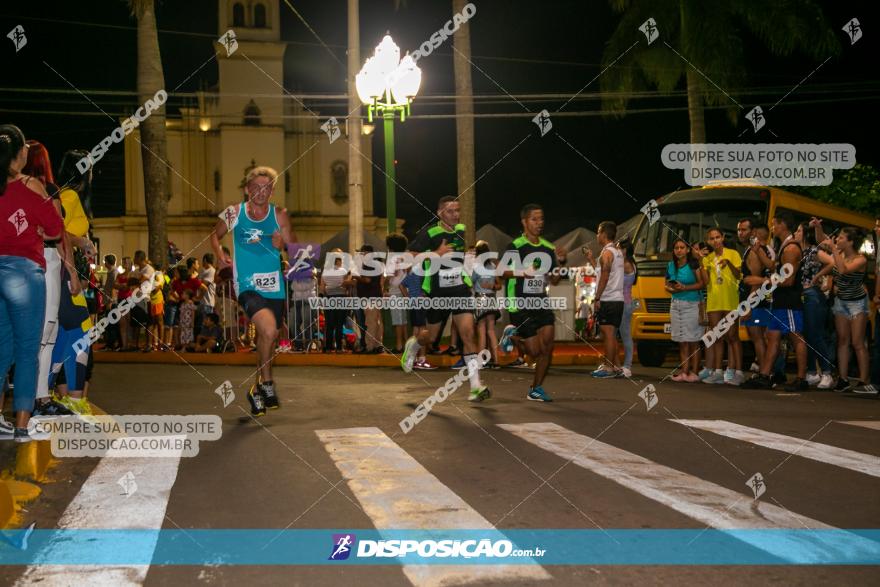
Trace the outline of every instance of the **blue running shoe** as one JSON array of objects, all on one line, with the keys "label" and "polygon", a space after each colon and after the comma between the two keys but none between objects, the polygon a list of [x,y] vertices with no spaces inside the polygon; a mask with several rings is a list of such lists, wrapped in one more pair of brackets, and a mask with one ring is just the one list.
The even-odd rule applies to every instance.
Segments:
[{"label": "blue running shoe", "polygon": [[505,327],[503,331],[502,336],[499,342],[500,348],[505,352],[512,352],[514,345],[511,337],[515,335],[517,330],[518,329],[512,324]]},{"label": "blue running shoe", "polygon": [[531,388],[526,398],[532,401],[551,402],[553,401],[551,397],[546,393],[542,386]]},{"label": "blue running shoe", "polygon": [[465,362],[463,357],[461,357],[453,366],[449,367],[454,370],[460,369],[465,367]]},{"label": "blue running shoe", "polygon": [[592,377],[597,378],[612,378],[616,377],[616,371],[610,371],[606,370],[603,366],[598,369],[593,371],[591,374]]}]

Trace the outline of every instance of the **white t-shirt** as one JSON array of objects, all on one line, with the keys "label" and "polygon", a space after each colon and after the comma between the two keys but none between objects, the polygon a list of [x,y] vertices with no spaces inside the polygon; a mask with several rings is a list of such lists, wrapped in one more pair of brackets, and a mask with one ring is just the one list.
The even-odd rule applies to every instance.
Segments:
[{"label": "white t-shirt", "polygon": [[407,273],[405,266],[405,260],[404,256],[391,256],[388,262],[385,266],[385,275],[389,282],[388,286],[389,296],[403,296],[400,290],[400,286]]},{"label": "white t-shirt", "polygon": [[216,288],[215,281],[216,269],[212,267],[201,269],[199,274],[199,278],[204,284],[207,290],[204,294],[201,302],[203,306],[212,307],[215,305],[215,296]]}]

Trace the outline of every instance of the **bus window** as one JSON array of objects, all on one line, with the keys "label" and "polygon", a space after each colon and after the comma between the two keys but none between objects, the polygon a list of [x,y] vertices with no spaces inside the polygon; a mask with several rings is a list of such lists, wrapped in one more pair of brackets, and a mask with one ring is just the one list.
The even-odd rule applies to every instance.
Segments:
[{"label": "bus window", "polygon": [[638,232],[636,254],[641,257],[657,257],[663,259],[671,259],[671,246],[675,239],[680,237],[692,244],[706,240],[706,230],[712,227],[719,227],[725,234],[727,246],[733,246],[736,240],[736,225],[742,218],[751,218],[763,223],[766,212],[766,203],[752,200],[716,199],[698,203],[690,202],[660,204],[661,219],[652,226],[647,222],[642,222]]}]

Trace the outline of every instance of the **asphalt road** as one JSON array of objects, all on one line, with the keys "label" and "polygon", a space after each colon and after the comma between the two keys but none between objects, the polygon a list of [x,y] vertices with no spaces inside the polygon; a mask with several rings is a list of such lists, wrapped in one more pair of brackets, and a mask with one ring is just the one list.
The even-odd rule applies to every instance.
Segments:
[{"label": "asphalt road", "polygon": [[[355,529],[436,527],[445,522],[484,520],[499,529],[577,529],[751,527],[815,527],[816,522],[839,528],[880,528],[880,429],[852,422],[880,421],[880,399],[813,391],[801,395],[659,381],[669,370],[637,368],[633,380],[594,380],[587,369],[553,369],[544,387],[556,400],[547,404],[525,401],[530,372],[513,369],[484,373],[494,397],[482,404],[469,404],[463,386],[405,435],[398,423],[454,373],[448,369],[407,375],[398,370],[315,367],[281,367],[274,372],[283,407],[256,421],[248,417],[245,396],[253,369],[199,366],[97,365],[90,399],[110,414],[218,414],[223,420],[222,438],[201,444],[197,457],[181,458],[175,471],[145,467],[133,475],[144,494],[167,483],[167,507],[158,515],[163,529],[268,528],[347,530]],[[785,584],[877,583],[877,567],[837,566],[535,566],[482,576],[483,567],[406,568],[399,566],[212,566],[152,566],[130,576],[131,582],[152,585],[208,584],[293,585],[400,585],[445,583],[546,585],[660,583]],[[79,519],[121,520],[125,515],[124,494],[98,503],[83,495],[110,458],[63,459],[26,517],[40,528],[55,528],[77,506]],[[0,568],[0,583],[51,584],[60,577],[32,568],[24,581],[21,567]],[[658,401],[650,410],[638,395],[647,383],[655,384]],[[237,398],[226,408],[216,390],[225,381],[231,382]],[[767,490],[756,502],[747,481],[759,472]],[[91,576],[72,569],[59,584],[81,584]]]}]

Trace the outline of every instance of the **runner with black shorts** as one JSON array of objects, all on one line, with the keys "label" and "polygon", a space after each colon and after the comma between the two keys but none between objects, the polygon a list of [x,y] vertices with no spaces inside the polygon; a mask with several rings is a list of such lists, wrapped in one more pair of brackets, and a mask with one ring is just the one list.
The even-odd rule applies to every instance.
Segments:
[{"label": "runner with black shorts", "polygon": [[[281,277],[281,260],[279,251],[288,243],[295,242],[286,210],[269,203],[277,177],[276,171],[268,167],[256,167],[248,173],[246,180],[247,201],[229,206],[223,211],[211,237],[211,243],[216,257],[224,265],[233,267],[235,288],[239,303],[256,329],[256,337],[258,372],[255,384],[247,394],[253,416],[263,416],[268,409],[276,409],[280,407],[272,376],[271,362],[275,345],[282,322],[286,294],[284,282]],[[232,257],[221,249],[220,239],[230,231],[233,237]]]},{"label": "runner with black shorts", "polygon": [[542,384],[551,363],[554,344],[555,316],[550,308],[518,308],[513,300],[523,300],[523,304],[549,298],[546,292],[547,283],[557,284],[561,277],[555,269],[566,263],[566,250],[557,247],[541,237],[544,227],[544,213],[542,207],[536,204],[528,204],[520,210],[523,234],[508,245],[507,252],[519,260],[519,266],[530,255],[537,255],[544,258],[535,261],[533,266],[524,268],[522,272],[505,271],[503,276],[507,278],[506,295],[513,303],[508,307],[511,323],[504,331],[500,346],[506,346],[507,338],[522,339],[527,353],[536,363],[532,384],[526,398],[533,401],[552,402],[551,397],[544,391]]},{"label": "runner with black shorts", "polygon": [[[407,340],[401,360],[401,364],[405,372],[411,372],[419,350],[423,346],[436,339],[445,320],[450,314],[459,334],[464,351],[463,356],[468,372],[471,389],[469,401],[480,402],[492,396],[489,388],[482,384],[479,373],[481,366],[474,337],[475,323],[473,309],[469,307],[442,307],[450,304],[442,304],[442,298],[472,298],[470,277],[464,269],[464,253],[466,249],[464,236],[465,226],[459,223],[460,215],[460,204],[454,197],[446,196],[439,200],[437,213],[438,223],[420,232],[409,246],[411,251],[420,253],[431,252],[440,257],[440,268],[431,268],[431,259],[425,259],[423,267],[424,275],[422,289],[432,303],[426,312],[427,328]],[[413,271],[419,271],[419,267],[413,267]]]}]

